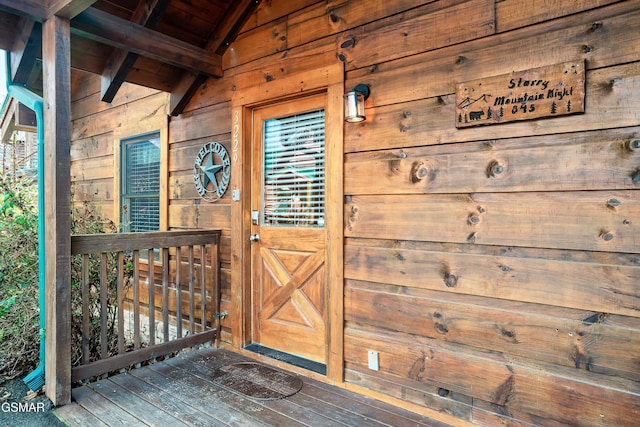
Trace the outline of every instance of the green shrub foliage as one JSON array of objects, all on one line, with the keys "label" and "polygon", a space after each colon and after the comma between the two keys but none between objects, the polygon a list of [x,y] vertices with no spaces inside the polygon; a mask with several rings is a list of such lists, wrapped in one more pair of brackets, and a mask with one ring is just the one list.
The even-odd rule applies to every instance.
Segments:
[{"label": "green shrub foliage", "polygon": [[[39,321],[38,216],[37,195],[37,185],[30,180],[22,181],[0,176],[0,381],[27,374],[37,366],[39,359],[40,326]],[[100,340],[101,314],[100,307],[100,255],[90,255],[89,260],[90,279],[87,288],[90,336],[84,343],[91,361],[98,359],[102,348]],[[72,363],[77,366],[82,360],[82,333],[83,329],[82,306],[82,257],[73,257],[71,263],[72,281],[71,285],[72,313]],[[83,203],[71,212],[71,234],[92,234],[116,231],[115,225],[100,215],[93,204]],[[108,292],[107,331],[107,352],[111,354],[117,353],[117,313],[116,260],[114,255],[109,255],[107,271]],[[131,265],[129,260],[125,260],[125,277],[130,276]]]},{"label": "green shrub foliage", "polygon": [[[82,255],[73,256],[71,261],[72,297],[72,365],[75,366],[118,354],[117,319],[118,295],[117,290],[118,262],[116,253],[107,253],[105,270],[106,274],[106,316],[102,317],[101,286],[101,276],[103,258],[101,254],[88,254],[87,259],[88,282],[83,282],[83,267],[84,259]],[[72,212],[72,226],[73,234],[97,234],[107,232],[114,232],[116,228],[113,222],[102,217],[91,204],[84,203]],[[132,272],[131,256],[125,256],[123,263],[123,284],[126,292]],[[101,330],[103,319],[106,323],[106,355],[102,355],[103,350]],[[83,329],[88,326],[89,334],[83,342]],[[86,298],[87,306],[83,311],[83,298]],[[83,316],[87,315],[86,324]]]},{"label": "green shrub foliage", "polygon": [[39,351],[38,235],[37,187],[30,182],[4,178],[0,178],[0,362],[0,380],[14,377],[37,366]]}]

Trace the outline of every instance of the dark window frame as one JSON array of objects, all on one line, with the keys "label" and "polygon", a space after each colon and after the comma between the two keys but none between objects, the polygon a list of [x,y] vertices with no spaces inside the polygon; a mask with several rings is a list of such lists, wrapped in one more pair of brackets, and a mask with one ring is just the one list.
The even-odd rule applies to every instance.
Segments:
[{"label": "dark window frame", "polygon": [[[161,141],[159,130],[135,136],[120,139],[120,208],[121,214],[120,227],[122,232],[139,232],[158,231],[160,227],[160,166],[161,152],[160,145]],[[139,163],[132,163],[137,158],[143,161]],[[156,150],[148,150],[154,146]]]}]

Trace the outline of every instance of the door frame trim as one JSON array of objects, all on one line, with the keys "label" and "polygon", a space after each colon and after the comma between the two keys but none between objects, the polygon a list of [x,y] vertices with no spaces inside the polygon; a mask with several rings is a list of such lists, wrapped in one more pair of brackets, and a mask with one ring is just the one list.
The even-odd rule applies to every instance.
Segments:
[{"label": "door frame trim", "polygon": [[253,109],[263,106],[326,92],[326,107],[325,152],[327,168],[325,182],[326,278],[328,298],[327,339],[327,379],[334,382],[343,382],[344,366],[344,305],[343,291],[344,287],[343,173],[344,133],[343,120],[344,64],[336,63],[317,70],[270,81],[266,83],[235,76],[235,88],[231,102],[231,191],[238,190],[240,194],[239,199],[232,201],[231,210],[231,306],[228,325],[232,328],[232,347],[240,349],[251,343],[251,249],[249,239],[251,224],[251,164]]}]

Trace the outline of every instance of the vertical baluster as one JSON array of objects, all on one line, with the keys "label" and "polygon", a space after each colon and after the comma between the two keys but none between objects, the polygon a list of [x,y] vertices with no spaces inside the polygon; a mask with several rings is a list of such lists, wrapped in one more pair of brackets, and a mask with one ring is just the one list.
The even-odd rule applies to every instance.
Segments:
[{"label": "vertical baluster", "polygon": [[179,245],[176,249],[176,299],[177,333],[177,338],[182,338],[182,304],[181,281],[180,277],[181,273],[181,248]]},{"label": "vertical baluster", "polygon": [[211,257],[212,275],[213,279],[211,299],[212,299],[212,313],[214,322],[215,322],[213,326],[216,330],[215,345],[218,346],[220,339],[220,324],[221,320],[219,314],[221,310],[220,305],[220,280],[219,241],[217,236],[215,242],[210,245],[211,249]]},{"label": "vertical baluster", "polygon": [[139,284],[140,280],[139,267],[140,269],[139,260],[139,251],[134,249],[133,254],[133,288],[134,322],[134,348],[138,350],[141,346],[140,331],[140,305]]},{"label": "vertical baluster", "polygon": [[148,274],[147,278],[148,286],[148,303],[149,325],[149,345],[151,346],[155,344],[155,306],[154,283],[154,257],[155,257],[153,249],[148,249]]},{"label": "vertical baluster", "polygon": [[124,300],[125,296],[124,283],[124,253],[120,250],[117,255],[117,318],[118,354],[124,354]]},{"label": "vertical baluster", "polygon": [[101,319],[100,333],[101,339],[101,359],[105,359],[108,358],[108,285],[107,270],[108,264],[107,255],[104,251],[101,255],[100,287],[100,303],[101,311],[100,309]]},{"label": "vertical baluster", "polygon": [[164,342],[169,341],[169,327],[168,304],[169,271],[169,252],[168,248],[161,249],[162,257],[162,308],[163,326],[163,330]]},{"label": "vertical baluster", "polygon": [[89,254],[82,254],[82,261],[82,319],[83,323],[82,328],[82,363],[85,364],[89,363],[90,359],[90,319],[89,298],[90,292],[89,285]]},{"label": "vertical baluster", "polygon": [[207,276],[206,272],[207,268],[206,263],[206,249],[205,245],[200,245],[200,263],[201,267],[200,282],[202,303],[201,306],[201,327],[203,333],[207,328],[207,306],[206,302],[207,296]]},{"label": "vertical baluster", "polygon": [[194,334],[194,320],[195,316],[194,309],[194,281],[195,277],[194,264],[194,258],[193,247],[191,244],[188,248],[189,275],[189,311],[190,315],[189,326],[189,334],[192,335]]}]

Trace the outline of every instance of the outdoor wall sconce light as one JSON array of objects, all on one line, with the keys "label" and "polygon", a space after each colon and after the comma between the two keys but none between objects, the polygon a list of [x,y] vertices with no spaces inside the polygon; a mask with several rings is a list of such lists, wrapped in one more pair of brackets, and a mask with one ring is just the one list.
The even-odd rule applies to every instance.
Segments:
[{"label": "outdoor wall sconce light", "polygon": [[369,86],[365,84],[357,84],[352,90],[347,92],[344,96],[345,121],[351,123],[360,122],[366,120],[365,109],[365,102],[368,98],[370,94]]}]

